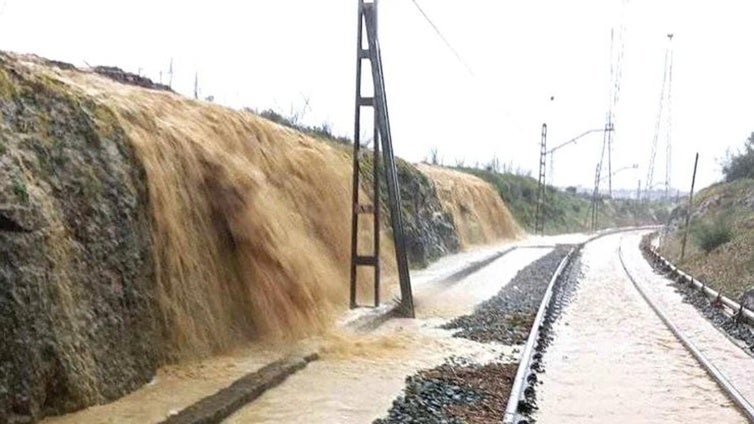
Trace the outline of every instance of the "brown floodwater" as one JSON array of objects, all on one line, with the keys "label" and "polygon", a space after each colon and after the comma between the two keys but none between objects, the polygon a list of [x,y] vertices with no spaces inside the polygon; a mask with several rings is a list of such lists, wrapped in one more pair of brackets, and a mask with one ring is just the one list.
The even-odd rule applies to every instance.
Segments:
[{"label": "brown floodwater", "polygon": [[522,268],[547,253],[550,249],[522,249],[514,251],[462,280],[443,284],[437,282],[466,264],[479,260],[504,246],[499,245],[476,249],[446,258],[425,270],[414,272],[417,320],[393,319],[369,334],[359,334],[336,328],[323,336],[311,337],[297,343],[257,344],[223,355],[161,368],[152,383],[114,402],[63,416],[47,418],[44,423],[73,424],[124,423],[128,424],[155,423],[230,384],[235,380],[289,354],[320,351],[321,359],[312,363],[231,417],[228,422],[248,423],[307,422],[368,422],[385,414],[394,398],[402,392],[405,377],[419,369],[433,367],[452,355],[464,356],[483,363],[498,359],[511,360],[517,355],[514,347],[480,343],[452,337],[452,332],[436,328],[454,316],[471,312],[475,305],[497,293]]},{"label": "brown floodwater", "polygon": [[341,341],[324,346],[322,359],[313,363],[229,418],[227,423],[347,423],[370,422],[385,415],[393,400],[403,390],[405,377],[420,369],[439,365],[449,356],[458,355],[483,364],[497,359],[512,360],[517,356],[517,348],[498,344],[482,344],[460,338],[452,338],[452,332],[436,328],[449,318],[472,311],[474,305],[494,295],[522,268],[550,251],[550,249],[522,249],[513,252],[475,273],[454,284],[445,285],[429,284],[418,286],[415,292],[417,319],[411,320],[401,319],[391,320],[372,334],[364,335],[343,335]]}]

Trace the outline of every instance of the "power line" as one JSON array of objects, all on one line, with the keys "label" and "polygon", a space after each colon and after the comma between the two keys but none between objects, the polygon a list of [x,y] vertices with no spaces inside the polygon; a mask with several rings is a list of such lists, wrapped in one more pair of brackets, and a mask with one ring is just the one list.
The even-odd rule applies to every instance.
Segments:
[{"label": "power line", "polygon": [[416,0],[411,0],[416,7],[420,13],[433,29],[456,58],[467,70],[472,77],[476,76],[475,75],[471,68],[458,52],[451,44],[431,19],[425,12]]}]

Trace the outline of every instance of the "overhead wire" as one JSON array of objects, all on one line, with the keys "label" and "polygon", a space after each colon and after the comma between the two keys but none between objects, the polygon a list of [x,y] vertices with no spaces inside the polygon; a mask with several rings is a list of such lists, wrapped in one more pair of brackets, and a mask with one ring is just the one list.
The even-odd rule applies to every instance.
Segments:
[{"label": "overhead wire", "polygon": [[[417,0],[412,0],[412,3],[423,18],[433,30],[446,47],[452,54],[457,61],[462,65],[472,78],[476,79],[476,75],[470,65],[442,32],[439,27],[429,15],[422,7]],[[509,118],[510,122],[515,130],[521,134],[521,136],[526,136],[527,132],[522,127],[517,118],[515,118],[511,112],[499,105],[501,113]]]},{"label": "overhead wire", "polygon": [[437,25],[433,21],[423,9],[419,4],[417,0],[412,0],[412,2],[419,12],[432,28],[445,45],[452,53],[455,57],[466,69],[473,78],[475,75],[472,69],[459,53],[444,35]]}]

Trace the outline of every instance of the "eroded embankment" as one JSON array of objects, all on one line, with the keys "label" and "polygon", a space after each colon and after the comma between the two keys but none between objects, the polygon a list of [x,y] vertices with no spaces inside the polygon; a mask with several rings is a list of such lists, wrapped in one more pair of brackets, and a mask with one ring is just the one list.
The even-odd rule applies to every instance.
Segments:
[{"label": "eroded embankment", "polygon": [[[36,58],[2,54],[0,58],[0,173],[3,183],[0,192],[0,334],[0,422],[61,413],[116,398],[147,382],[161,363],[217,353],[252,340],[297,338],[325,330],[347,302],[351,163],[348,150],[303,135],[250,114],[190,100],[170,92],[125,85],[96,74]],[[481,213],[458,217],[453,211],[453,219],[438,226],[425,225],[425,234],[450,225],[485,226],[490,214]],[[394,251],[388,235],[382,234],[384,274],[392,274]],[[370,223],[366,219],[360,237],[368,247]],[[468,242],[489,241],[502,235],[491,234]],[[437,195],[433,185],[423,193],[430,198]],[[466,204],[472,212],[483,203]]]},{"label": "eroded embankment", "polygon": [[473,244],[486,243],[503,238],[514,238],[520,236],[523,232],[513,218],[508,209],[494,190],[492,186],[475,176],[444,168],[422,164],[417,166],[419,170],[429,176],[437,186],[438,195],[446,210],[451,211],[462,246],[468,246]]}]

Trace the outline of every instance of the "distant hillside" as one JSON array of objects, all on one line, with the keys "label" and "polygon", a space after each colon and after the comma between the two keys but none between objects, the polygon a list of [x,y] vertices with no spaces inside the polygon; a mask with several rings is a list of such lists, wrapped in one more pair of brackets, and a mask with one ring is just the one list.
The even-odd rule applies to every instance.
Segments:
[{"label": "distant hillside", "polygon": [[727,183],[718,183],[703,190],[695,195],[691,218],[691,223],[684,262],[680,262],[682,227],[688,209],[685,205],[674,210],[670,221],[671,231],[662,243],[661,252],[696,277],[722,290],[727,295],[737,297],[744,291],[754,286],[754,179],[743,178]]},{"label": "distant hillside", "polygon": [[[520,225],[528,231],[533,231],[536,209],[536,200],[537,180],[532,177],[472,168],[458,168],[458,170],[472,174],[492,184]],[[545,206],[545,233],[552,234],[589,231],[591,200],[590,195],[561,190],[548,186],[548,200]],[[600,202],[598,228],[604,228],[665,223],[668,218],[672,207],[670,203],[661,201],[641,202],[630,199],[612,199],[602,198]]]}]

